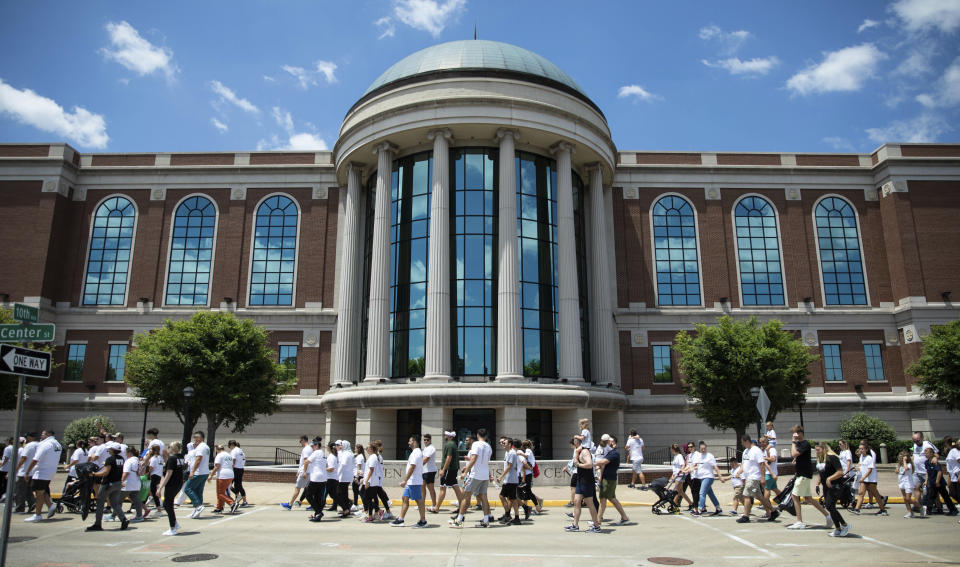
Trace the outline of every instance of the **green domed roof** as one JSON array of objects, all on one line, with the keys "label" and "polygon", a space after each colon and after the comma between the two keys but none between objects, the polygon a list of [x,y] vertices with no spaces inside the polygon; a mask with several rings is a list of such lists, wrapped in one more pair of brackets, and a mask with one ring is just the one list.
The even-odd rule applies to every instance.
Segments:
[{"label": "green domed roof", "polygon": [[586,98],[586,94],[580,88],[570,77],[557,66],[546,59],[528,50],[512,45],[500,42],[485,40],[461,40],[432,46],[414,53],[404,58],[385,71],[365,92],[364,96],[387,85],[419,75],[448,71],[452,72],[469,70],[503,72],[528,75],[558,83]]}]

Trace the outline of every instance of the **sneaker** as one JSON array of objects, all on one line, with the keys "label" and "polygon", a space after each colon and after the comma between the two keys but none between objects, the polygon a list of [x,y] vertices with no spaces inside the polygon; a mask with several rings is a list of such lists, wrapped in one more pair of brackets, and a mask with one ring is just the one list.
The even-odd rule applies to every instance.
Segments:
[{"label": "sneaker", "polygon": [[491,525],[489,520],[485,520],[483,521],[477,522],[475,525],[476,528],[487,528]]},{"label": "sneaker", "polygon": [[370,516],[366,516],[361,519],[362,524],[363,523],[372,523],[374,522],[374,518]]},{"label": "sneaker", "polygon": [[855,508],[850,510],[850,513],[856,515],[860,515],[861,513],[861,511]]},{"label": "sneaker", "polygon": [[564,530],[568,532],[577,532],[579,531],[579,527],[575,525],[572,524],[565,527]]},{"label": "sneaker", "polygon": [[698,518],[702,517],[701,516],[701,514],[699,510],[698,509],[694,509],[694,510],[690,512],[691,516]]},{"label": "sneaker", "polygon": [[735,521],[738,523],[749,523],[750,521],[749,517],[745,516],[742,516]]},{"label": "sneaker", "polygon": [[415,524],[411,527],[416,529],[419,528],[425,528],[429,525],[428,524],[426,520],[420,520]]},{"label": "sneaker", "polygon": [[909,519],[915,518],[914,514],[911,512],[905,515],[904,514],[904,518]]},{"label": "sneaker", "polygon": [[47,515],[47,519],[53,518],[56,512],[57,506],[55,505],[49,509]]},{"label": "sneaker", "polygon": [[648,491],[649,489],[650,488],[646,485],[643,485],[639,486],[639,489],[643,491]]},{"label": "sneaker", "polygon": [[285,502],[280,504],[283,509],[288,511],[292,510],[292,506],[288,503]]},{"label": "sneaker", "polygon": [[142,518],[143,517],[145,519],[150,515],[152,511],[151,509],[147,509],[143,514]]},{"label": "sneaker", "polygon": [[126,519],[122,519],[121,521],[121,525],[120,530],[122,531],[126,530],[130,522]]},{"label": "sneaker", "polygon": [[628,484],[628,488],[635,488],[635,485],[633,483],[629,483],[631,484]]},{"label": "sneaker", "polygon": [[602,531],[599,526],[595,525],[594,525],[587,529],[585,533],[591,533],[595,534],[602,533]]},{"label": "sneaker", "polygon": [[945,514],[947,516],[957,516],[959,513],[960,515],[960,510],[954,509]]},{"label": "sneaker", "polygon": [[297,507],[300,507],[302,505],[301,501],[297,501],[293,504]]},{"label": "sneaker", "polygon": [[201,503],[196,509],[196,516],[193,516],[196,518],[200,516],[200,515],[203,511],[205,507]]},{"label": "sneaker", "polygon": [[116,521],[116,517],[112,514],[111,514],[104,517],[104,521],[109,522],[114,522]]},{"label": "sneaker", "polygon": [[840,528],[840,532],[837,537],[845,537],[849,534],[851,527],[850,523],[846,524]]},{"label": "sneaker", "polygon": [[308,521],[313,522],[318,522],[322,521],[322,515],[313,515],[308,518]]},{"label": "sneaker", "polygon": [[239,507],[239,501],[234,501],[234,502],[230,507],[230,514],[235,514],[237,510]]},{"label": "sneaker", "polygon": [[163,536],[174,536],[178,534],[178,530],[175,526],[175,528],[171,528],[167,530],[162,533]]},{"label": "sneaker", "polygon": [[805,523],[801,522],[796,522],[786,527],[788,528],[787,529],[795,530],[799,530],[806,529],[807,527]]},{"label": "sneaker", "polygon": [[514,517],[512,520],[507,522],[507,525],[522,525],[522,523],[519,517]]},{"label": "sneaker", "polygon": [[309,511],[313,511],[313,507],[311,506],[309,506],[304,510]]},{"label": "sneaker", "polygon": [[39,514],[35,514],[25,519],[24,522],[28,522],[29,523],[42,521],[43,517]]},{"label": "sneaker", "polygon": [[473,507],[473,510],[478,511],[482,511],[482,505],[478,504]]},{"label": "sneaker", "polygon": [[825,528],[829,529],[834,527],[834,522],[832,518],[828,516],[826,519],[825,524]]},{"label": "sneaker", "polygon": [[574,518],[574,514],[569,512],[565,514],[568,518]]},{"label": "sneaker", "polygon": [[389,510],[386,510],[383,514],[380,519],[383,520],[388,520],[394,518]]},{"label": "sneaker", "polygon": [[248,502],[244,501],[241,505],[242,508],[245,508],[249,506]]},{"label": "sneaker", "polygon": [[735,510],[733,510],[729,512],[729,515],[734,516],[740,515],[739,514],[739,512]]},{"label": "sneaker", "polygon": [[87,532],[103,531],[103,527],[99,524],[95,524],[90,526],[89,526],[84,530]]},{"label": "sneaker", "polygon": [[381,521],[383,521],[385,518],[385,514],[383,510],[378,510],[377,513],[377,519]]},{"label": "sneaker", "polygon": [[712,516],[718,516],[722,514],[722,509],[718,508],[714,510],[714,512],[709,515]]},{"label": "sneaker", "polygon": [[129,523],[139,523],[144,521],[144,519],[143,517],[137,518],[136,517],[134,518],[129,520]]},{"label": "sneaker", "polygon": [[826,534],[830,537],[837,537],[840,535],[841,531],[840,529],[834,529]]},{"label": "sneaker", "polygon": [[887,496],[883,496],[882,498],[883,502],[883,506],[885,510],[889,497]]},{"label": "sneaker", "polygon": [[573,502],[572,501],[567,503],[564,506],[568,508],[570,508],[574,506]]},{"label": "sneaker", "polygon": [[214,514],[221,514],[223,513],[223,509],[221,508],[216,508],[211,511]]},{"label": "sneaker", "polygon": [[768,521],[772,522],[776,520],[779,516],[780,514],[779,510],[774,509],[771,513]]},{"label": "sneaker", "polygon": [[881,509],[883,510],[879,510],[875,515],[880,516],[887,516],[889,515],[887,510],[885,509]]},{"label": "sneaker", "polygon": [[615,526],[621,526],[629,524],[629,520],[623,519],[621,518],[620,520],[613,522],[612,522],[608,525]]},{"label": "sneaker", "polygon": [[523,505],[524,514],[524,518],[525,520],[529,520],[531,513],[532,509],[530,506],[526,505],[524,507]]},{"label": "sneaker", "polygon": [[923,505],[921,509],[921,517],[926,517],[927,515],[927,506]]},{"label": "sneaker", "polygon": [[389,524],[392,527],[404,527],[404,520],[400,518],[395,518],[394,521]]}]

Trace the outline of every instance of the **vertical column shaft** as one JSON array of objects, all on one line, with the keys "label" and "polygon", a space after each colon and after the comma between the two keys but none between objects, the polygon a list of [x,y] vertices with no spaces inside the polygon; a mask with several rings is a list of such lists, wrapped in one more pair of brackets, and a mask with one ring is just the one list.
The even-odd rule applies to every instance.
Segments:
[{"label": "vertical column shaft", "polygon": [[615,370],[612,316],[608,279],[609,267],[607,262],[608,254],[607,230],[601,168],[597,164],[589,172],[589,192],[591,216],[591,267],[590,272],[592,279],[591,312],[592,330],[591,358],[595,383],[609,383],[620,384],[620,378]]},{"label": "vertical column shaft", "polygon": [[497,132],[499,143],[499,158],[498,241],[497,344],[497,381],[517,381],[523,379],[523,361],[521,345],[520,292],[518,266],[518,243],[517,230],[515,153],[516,131],[502,129]]},{"label": "vertical column shaft", "polygon": [[565,142],[560,142],[551,147],[557,159],[557,208],[558,262],[559,279],[558,286],[559,324],[559,378],[572,382],[583,382],[581,334],[574,219],[571,164],[572,146]]},{"label": "vertical column shaft", "polygon": [[361,167],[351,163],[348,167],[348,182],[344,207],[344,220],[341,235],[343,239],[342,259],[340,267],[337,330],[337,339],[333,380],[340,383],[349,383],[359,379],[359,353],[360,349],[358,329],[360,294],[362,287],[356,285],[357,271],[359,265],[357,249],[360,238],[361,213],[360,206]]},{"label": "vertical column shaft", "polygon": [[426,319],[425,380],[449,380],[451,371],[450,332],[450,248],[449,201],[450,197],[449,150],[452,133],[448,128],[429,132],[428,137],[433,140],[433,172],[430,217]]},{"label": "vertical column shaft", "polygon": [[371,265],[368,322],[366,371],[365,381],[382,381],[390,378],[389,359],[389,344],[390,328],[389,324],[390,256],[389,230],[391,221],[392,160],[396,147],[386,141],[376,146],[378,162],[371,255]]}]

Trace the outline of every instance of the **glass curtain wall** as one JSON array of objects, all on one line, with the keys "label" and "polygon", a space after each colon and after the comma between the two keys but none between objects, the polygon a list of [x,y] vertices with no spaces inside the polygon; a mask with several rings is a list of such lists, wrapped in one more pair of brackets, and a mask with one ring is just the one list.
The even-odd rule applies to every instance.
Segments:
[{"label": "glass curtain wall", "polygon": [[451,301],[452,373],[457,376],[490,376],[496,374],[495,348],[496,344],[496,295],[495,260],[497,219],[496,160],[497,151],[492,149],[459,149],[452,150],[453,176],[451,183],[451,231],[454,241],[451,251],[452,270]]}]

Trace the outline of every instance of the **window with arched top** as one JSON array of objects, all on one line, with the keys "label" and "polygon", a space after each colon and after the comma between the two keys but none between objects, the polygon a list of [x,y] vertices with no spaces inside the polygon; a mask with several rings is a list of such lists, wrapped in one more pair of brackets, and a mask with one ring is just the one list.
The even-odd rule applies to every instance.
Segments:
[{"label": "window with arched top", "polygon": [[256,214],[248,304],[254,306],[268,305],[275,306],[289,306],[293,304],[293,300],[298,229],[298,207],[292,199],[283,195],[274,195],[267,198],[258,206]]},{"label": "window with arched top", "polygon": [[124,305],[126,301],[126,288],[132,251],[136,217],[136,211],[131,201],[121,196],[107,198],[98,206],[93,217],[83,294],[83,305]]},{"label": "window with arched top", "polygon": [[701,305],[699,266],[695,215],[692,206],[683,197],[668,195],[655,202],[652,211],[653,234],[656,272],[658,304],[662,306],[681,305]]},{"label": "window with arched top", "polygon": [[867,297],[862,255],[860,244],[856,213],[848,201],[838,197],[826,197],[816,205],[814,213],[823,283],[825,305],[867,305]]},{"label": "window with arched top", "polygon": [[764,198],[757,196],[747,196],[739,201],[734,212],[742,302],[746,306],[783,305],[785,301],[781,257],[776,213],[772,205]]},{"label": "window with arched top", "polygon": [[207,305],[213,259],[213,251],[217,212],[211,200],[203,196],[192,196],[183,201],[177,208],[173,220],[165,300],[165,305]]}]

